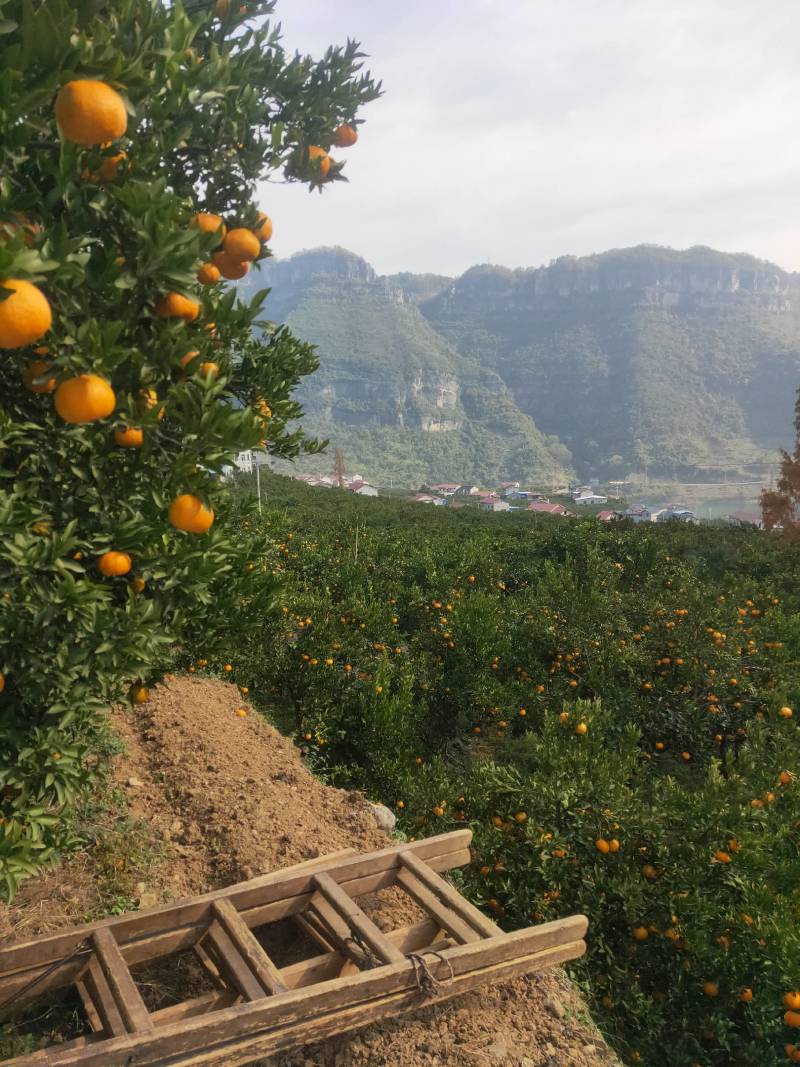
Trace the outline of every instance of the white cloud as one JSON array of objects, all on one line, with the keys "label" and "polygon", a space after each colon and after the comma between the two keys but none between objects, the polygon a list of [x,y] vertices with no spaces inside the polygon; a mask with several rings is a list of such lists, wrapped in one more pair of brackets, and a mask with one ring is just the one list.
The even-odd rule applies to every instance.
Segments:
[{"label": "white cloud", "polygon": [[402,5],[379,0],[282,0],[278,8],[288,46],[320,55],[325,46],[355,36],[370,54],[369,66],[385,83],[386,96],[365,108],[361,140],[345,155],[350,185],[337,185],[319,197],[298,186],[265,186],[262,201],[275,220],[274,250],[279,256],[319,244],[341,244],[366,257],[380,272],[407,269],[456,273],[485,260],[513,266],[537,265],[563,253],[581,254],[650,240],[679,247],[701,244],[768,257],[791,269],[800,269],[800,138],[797,133],[800,68],[796,61],[800,9],[795,0],[775,0],[757,6],[746,0],[536,0],[408,0]]}]

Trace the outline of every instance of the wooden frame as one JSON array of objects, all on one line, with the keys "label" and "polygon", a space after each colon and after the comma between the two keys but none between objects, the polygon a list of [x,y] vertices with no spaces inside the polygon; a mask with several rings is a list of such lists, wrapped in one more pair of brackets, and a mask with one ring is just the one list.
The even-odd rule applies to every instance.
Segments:
[{"label": "wooden frame", "polygon": [[[75,985],[83,1000],[92,1034],[5,1062],[7,1067],[185,1067],[191,1064],[228,1067],[357,1028],[375,1020],[463,992],[487,981],[508,978],[582,956],[588,920],[579,915],[506,935],[437,873],[469,862],[471,831],[462,830],[368,854],[338,853],[192,899],[102,921],[0,949],[0,1002],[15,1008],[51,991]],[[129,966],[192,948],[215,979],[219,990],[148,1013]],[[291,916],[325,949],[321,954],[287,967],[276,967],[252,929]],[[429,915],[424,921],[389,932],[381,931],[357,905],[355,897],[397,884]]]}]

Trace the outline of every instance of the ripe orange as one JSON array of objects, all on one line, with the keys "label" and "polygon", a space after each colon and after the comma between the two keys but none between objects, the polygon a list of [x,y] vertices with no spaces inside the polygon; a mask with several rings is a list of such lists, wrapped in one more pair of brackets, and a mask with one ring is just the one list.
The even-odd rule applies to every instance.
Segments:
[{"label": "ripe orange", "polygon": [[[792,708],[787,706],[780,707],[779,714],[780,716],[786,718],[790,718],[793,716],[793,712]],[[0,309],[2,306],[0,304]]]},{"label": "ripe orange", "polygon": [[202,284],[209,285],[214,284],[220,280],[221,276],[221,272],[215,264],[211,263],[205,263],[199,269],[196,276],[198,281]]},{"label": "ripe orange", "polygon": [[658,876],[658,871],[652,864],[646,863],[641,869],[643,876],[649,880],[655,880]]},{"label": "ripe orange", "polygon": [[60,89],[55,102],[55,116],[62,135],[67,140],[86,147],[96,146],[122,138],[127,128],[127,113],[124,101],[118,92],[103,82],[89,79],[79,79],[67,83]]},{"label": "ripe orange", "polygon": [[200,230],[204,233],[218,233],[220,241],[224,238],[226,231],[226,227],[222,218],[218,215],[210,213],[202,212],[197,214],[190,219],[189,226]]},{"label": "ripe orange", "polygon": [[196,301],[181,294],[173,291],[166,294],[158,301],[154,309],[157,316],[165,318],[176,317],[182,318],[187,323],[195,320],[200,312],[200,304]]},{"label": "ripe orange", "polygon": [[259,211],[257,224],[254,230],[256,237],[262,242],[268,242],[271,238],[273,234],[273,224],[271,218],[265,213]]},{"label": "ripe orange", "polygon": [[346,123],[341,125],[335,130],[334,141],[335,146],[344,148],[352,146],[358,139],[358,131],[352,126]]},{"label": "ripe orange", "polygon": [[229,280],[236,280],[240,279],[246,275],[250,268],[250,262],[235,260],[225,251],[215,252],[212,258],[214,264],[219,270],[222,276]]},{"label": "ripe orange", "polygon": [[612,854],[620,850],[620,843],[618,839],[614,838],[608,842],[609,846],[609,850]]},{"label": "ripe orange", "polygon": [[181,494],[171,502],[168,513],[169,521],[175,528],[192,533],[206,533],[214,522],[214,511],[207,507],[203,503],[197,496],[190,494]]},{"label": "ripe orange", "polygon": [[5,676],[1,671],[0,673],[0,692],[4,691],[5,685]]},{"label": "ripe orange", "polygon": [[795,1028],[800,1028],[800,1011],[796,1010],[790,1010],[785,1012],[783,1018],[786,1025]]},{"label": "ripe orange", "polygon": [[55,394],[55,408],[60,417],[69,423],[82,424],[105,418],[112,413],[116,405],[116,397],[114,391],[105,379],[93,374],[82,374],[62,382],[58,387]]},{"label": "ripe orange", "polygon": [[241,718],[243,718],[247,716],[247,710],[244,708],[238,708],[236,712],[237,716]]},{"label": "ripe orange", "polygon": [[223,670],[227,673],[231,673],[233,669],[232,665],[230,664],[226,664],[223,666]]},{"label": "ripe orange", "polygon": [[200,355],[199,350],[190,350],[181,358],[180,363],[181,367],[185,367],[189,364],[196,358]]},{"label": "ripe orange", "polygon": [[703,984],[703,989],[704,993],[707,997],[714,998],[718,996],[719,992],[719,987],[715,982],[706,980]]},{"label": "ripe orange", "polygon": [[119,175],[119,165],[127,158],[127,154],[123,151],[113,155],[104,157],[97,172],[90,172],[85,169],[82,173],[82,178],[93,184],[97,184],[101,182],[112,182],[116,180]]},{"label": "ripe orange", "polygon": [[327,152],[322,148],[318,146],[310,146],[308,149],[308,156],[309,160],[322,178],[327,177],[331,164],[331,160]]},{"label": "ripe orange", "polygon": [[120,576],[126,574],[131,570],[132,562],[130,555],[126,552],[114,551],[107,551],[98,559],[98,568],[102,574],[108,577]]},{"label": "ripe orange", "polygon": [[131,687],[129,694],[130,700],[132,704],[142,704],[148,701],[150,696],[149,690],[142,684],[138,684]]},{"label": "ripe orange", "polygon": [[646,926],[641,926],[634,927],[632,932],[635,940],[642,942],[648,939],[649,935],[649,931]]},{"label": "ripe orange", "polygon": [[143,443],[143,431],[139,428],[124,426],[116,429],[114,433],[114,441],[118,446],[126,448],[140,448]]},{"label": "ripe orange", "polygon": [[12,291],[10,295],[0,302],[0,349],[12,349],[34,343],[50,329],[52,322],[52,314],[49,302],[38,287],[25,280],[11,278],[0,282],[0,288]]},{"label": "ripe orange", "polygon": [[791,772],[784,770],[778,775],[778,780],[781,785],[786,785],[790,784],[792,780],[792,776]]},{"label": "ripe orange", "polygon": [[581,722],[576,725],[575,729],[575,733],[581,736],[585,735],[588,731],[588,726],[585,722]]},{"label": "ripe orange", "polygon": [[212,378],[216,378],[219,374],[219,366],[214,362],[210,361],[206,361],[200,364],[200,373],[205,377],[211,375]]},{"label": "ripe orange", "polygon": [[[158,404],[159,400],[157,392],[151,388],[141,388],[139,392],[140,401],[138,406],[142,411],[152,410]],[[165,412],[163,406],[157,411],[157,417],[159,421],[164,418]]]},{"label": "ripe orange", "polygon": [[793,1010],[800,1010],[800,991],[788,991],[783,998],[783,1003],[786,1008]]},{"label": "ripe orange", "polygon": [[261,251],[261,245],[259,239],[251,230],[241,227],[229,231],[224,240],[223,244],[224,252],[233,260],[239,262],[255,260]]},{"label": "ripe orange", "polygon": [[610,842],[602,838],[598,838],[595,842],[595,846],[598,851],[603,854],[606,854],[610,852]]},{"label": "ripe orange", "polygon": [[30,362],[22,372],[23,383],[28,390],[34,393],[41,394],[50,393],[56,389],[57,382],[55,377],[48,377],[43,381],[37,381],[49,372],[52,365],[48,360],[35,360]]},{"label": "ripe orange", "polygon": [[744,1003],[750,1003],[753,999],[753,992],[751,988],[745,987],[740,991],[738,999]]},{"label": "ripe orange", "polygon": [[146,586],[145,580],[141,576],[136,576],[130,580],[129,584],[131,588],[135,593],[139,593],[143,592]]},{"label": "ripe orange", "polygon": [[714,852],[714,859],[718,862],[724,864],[729,864],[731,861],[731,857],[729,853],[723,850],[718,850]]}]

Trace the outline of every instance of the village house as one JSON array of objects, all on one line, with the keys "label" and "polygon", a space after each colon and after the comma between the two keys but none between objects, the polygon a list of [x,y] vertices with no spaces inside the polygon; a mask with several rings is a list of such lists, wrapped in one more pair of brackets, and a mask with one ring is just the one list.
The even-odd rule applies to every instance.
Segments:
[{"label": "village house", "polygon": [[543,501],[539,501],[529,504],[526,511],[562,517],[573,515],[567,508],[560,504]]},{"label": "village house", "polygon": [[583,492],[577,496],[573,496],[573,501],[576,506],[587,506],[604,504],[608,502],[608,497],[596,494],[591,491]]},{"label": "village house", "polygon": [[687,508],[670,505],[660,511],[655,521],[662,522],[676,521],[692,523],[698,522],[695,514]]},{"label": "village house", "polygon": [[474,485],[466,484],[458,487],[453,495],[458,497],[471,496],[479,496],[481,493],[480,487]]},{"label": "village house", "polygon": [[377,497],[379,493],[377,488],[362,480],[353,480],[347,488],[352,492],[360,496]]},{"label": "village house", "polygon": [[505,492],[505,498],[512,501],[527,502],[532,502],[545,500],[542,494],[531,491],[526,491],[519,489],[511,489]]},{"label": "village house", "polygon": [[437,484],[426,484],[421,487],[423,491],[428,490],[438,495],[447,497],[455,494],[460,487],[460,483],[441,483]]},{"label": "village house", "polygon": [[494,496],[486,496],[480,498],[478,502],[480,510],[484,511],[499,512],[506,512],[511,510],[511,505],[506,501]]},{"label": "village house", "polygon": [[503,494],[507,496],[511,491],[520,489],[520,483],[517,481],[506,481],[500,483],[500,489]]},{"label": "village house", "polygon": [[629,520],[635,523],[646,522],[651,522],[651,513],[650,509],[643,505],[631,505],[625,511],[621,513],[621,517]]},{"label": "village house", "polygon": [[597,513],[595,517],[599,520],[604,522],[608,522],[613,520],[617,517],[618,513],[612,510],[602,510]]}]

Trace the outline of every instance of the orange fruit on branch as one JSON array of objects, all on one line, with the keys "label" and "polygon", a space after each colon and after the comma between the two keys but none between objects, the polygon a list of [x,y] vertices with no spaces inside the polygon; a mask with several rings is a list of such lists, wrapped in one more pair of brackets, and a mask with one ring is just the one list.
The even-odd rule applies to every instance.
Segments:
[{"label": "orange fruit on branch", "polygon": [[118,446],[126,448],[140,448],[143,443],[143,431],[139,428],[124,426],[117,428],[114,432],[114,441]]},{"label": "orange fruit on branch", "polygon": [[185,367],[191,363],[195,359],[200,355],[199,350],[190,350],[181,358],[180,363],[181,367]]},{"label": "orange fruit on branch", "polygon": [[79,79],[68,82],[60,89],[55,102],[55,116],[62,135],[67,140],[85,147],[98,146],[118,139],[126,133],[128,117],[124,101],[118,92],[103,82],[89,79]]},{"label": "orange fruit on branch", "polygon": [[195,228],[204,233],[214,233],[218,234],[220,241],[224,238],[226,231],[226,226],[221,216],[212,213],[204,212],[200,212],[191,218],[189,222],[190,228]]},{"label": "orange fruit on branch", "polygon": [[176,528],[183,531],[198,534],[208,532],[214,520],[214,511],[204,505],[198,497],[192,494],[181,494],[173,500],[170,505],[168,514],[169,522]]},{"label": "orange fruit on branch", "polygon": [[69,423],[82,424],[105,418],[113,412],[116,405],[116,396],[108,382],[102,377],[92,374],[82,374],[62,382],[58,387],[55,394],[55,408],[60,417]]},{"label": "orange fruit on branch", "polygon": [[177,292],[173,291],[164,295],[157,303],[154,310],[156,315],[163,318],[177,317],[182,318],[186,323],[192,322],[197,318],[200,312],[200,303]]},{"label": "orange fruit on branch", "polygon": [[108,577],[122,576],[130,571],[132,564],[131,556],[125,552],[111,550],[105,553],[98,559],[98,568],[102,574]]},{"label": "orange fruit on branch", "polygon": [[220,251],[213,254],[213,262],[225,279],[232,280],[236,280],[240,279],[246,275],[250,269],[250,263],[247,261],[241,261],[233,258],[225,251]]},{"label": "orange fruit on branch", "polygon": [[334,144],[338,147],[346,148],[355,144],[358,139],[358,132],[354,127],[344,122],[336,129],[334,137]]},{"label": "orange fruit on branch", "polygon": [[209,285],[214,284],[220,280],[221,276],[221,272],[215,264],[211,263],[205,263],[199,269],[196,276],[198,281],[202,284]]},{"label": "orange fruit on branch", "polygon": [[273,234],[273,223],[269,216],[265,213],[259,211],[257,224],[254,229],[254,233],[259,240],[263,242],[268,242],[271,238]]},{"label": "orange fruit on branch", "polygon": [[11,295],[0,301],[0,349],[12,349],[34,343],[50,329],[52,322],[52,313],[48,300],[37,286],[27,281],[13,278],[0,281],[0,289],[10,290]]},{"label": "orange fruit on branch", "polygon": [[259,254],[261,250],[261,244],[258,238],[251,230],[240,227],[229,231],[224,240],[223,244],[224,252],[233,260],[240,262],[254,260]]},{"label": "orange fruit on branch", "polygon": [[33,360],[23,370],[22,377],[23,383],[29,391],[39,394],[50,393],[56,389],[57,382],[55,377],[46,377],[44,381],[39,381],[50,371],[52,364],[45,360]]},{"label": "orange fruit on branch", "polygon": [[793,1010],[800,1010],[800,991],[788,991],[783,998],[783,1003],[786,1008]]},{"label": "orange fruit on branch", "polygon": [[142,704],[148,701],[150,696],[148,688],[142,684],[138,684],[131,687],[129,694],[129,697],[132,704]]},{"label": "orange fruit on branch", "polygon": [[322,148],[318,146],[310,146],[308,149],[308,158],[312,165],[317,171],[322,178],[326,178],[330,170],[331,163],[331,159],[327,152]]},{"label": "orange fruit on branch", "polygon": [[212,378],[216,378],[219,374],[219,365],[211,361],[207,361],[200,364],[200,373],[205,377],[211,375]]}]

